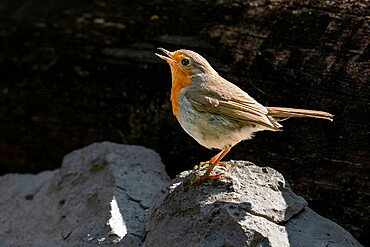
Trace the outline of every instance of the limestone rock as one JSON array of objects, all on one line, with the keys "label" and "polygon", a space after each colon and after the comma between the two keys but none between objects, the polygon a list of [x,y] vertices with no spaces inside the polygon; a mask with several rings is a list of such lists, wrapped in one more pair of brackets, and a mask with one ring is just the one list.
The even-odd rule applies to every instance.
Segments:
[{"label": "limestone rock", "polygon": [[204,183],[200,187],[184,192],[183,182],[189,176],[189,172],[183,172],[173,183],[168,191],[150,210],[150,215],[146,226],[147,234],[143,247],[158,246],[172,246],[216,247],[226,246],[230,247],[253,246],[297,246],[301,247],[324,246],[361,246],[351,235],[338,225],[320,216],[311,210],[304,199],[293,192],[288,183],[281,174],[270,168],[259,167],[245,161],[231,161],[225,174],[222,179]]},{"label": "limestone rock", "polygon": [[61,168],[54,171],[47,171],[36,175],[22,174],[7,174],[0,178],[0,241],[2,246],[102,246],[117,243],[121,246],[141,246],[144,233],[144,226],[147,215],[147,210],[153,201],[170,182],[158,153],[142,147],[122,145],[106,142],[94,144],[71,153],[65,157]]}]

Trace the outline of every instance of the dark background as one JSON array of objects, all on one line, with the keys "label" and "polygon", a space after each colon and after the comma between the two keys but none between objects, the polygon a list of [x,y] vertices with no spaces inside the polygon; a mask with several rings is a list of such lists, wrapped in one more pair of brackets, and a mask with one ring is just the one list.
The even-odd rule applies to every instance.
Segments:
[{"label": "dark background", "polygon": [[296,193],[305,197],[311,207],[320,214],[336,222],[352,233],[362,244],[369,245],[370,241],[365,234],[370,232],[370,186],[368,112],[369,107],[370,57],[370,9],[365,0],[342,4],[338,1],[211,1],[172,1],[158,0],[150,2],[141,0],[127,1],[14,0],[0,2],[0,174],[12,172],[33,173],[59,167],[65,154],[94,142],[109,140],[120,143],[144,145],[160,153],[169,174],[173,177],[181,171],[191,168],[200,161],[206,161],[217,152],[204,149],[185,133],[172,115],[169,97],[171,82],[169,66],[154,55],[157,46],[172,50],[183,48],[191,49],[203,55],[221,75],[239,86],[264,105],[292,107],[322,110],[335,114],[335,122],[312,119],[293,119],[283,122],[284,132],[259,132],[254,140],[241,143],[230,152],[225,159],[240,159],[252,161],[261,166],[270,166],[281,172],[288,180]]}]

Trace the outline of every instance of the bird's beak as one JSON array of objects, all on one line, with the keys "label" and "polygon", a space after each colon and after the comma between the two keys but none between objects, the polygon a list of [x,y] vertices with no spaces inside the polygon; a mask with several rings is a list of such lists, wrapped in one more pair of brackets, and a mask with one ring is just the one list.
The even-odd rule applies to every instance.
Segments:
[{"label": "bird's beak", "polygon": [[171,52],[163,48],[157,48],[161,51],[167,55],[168,56],[165,56],[155,53],[158,57],[168,62],[174,62],[175,60],[174,61],[174,56],[173,52]]}]

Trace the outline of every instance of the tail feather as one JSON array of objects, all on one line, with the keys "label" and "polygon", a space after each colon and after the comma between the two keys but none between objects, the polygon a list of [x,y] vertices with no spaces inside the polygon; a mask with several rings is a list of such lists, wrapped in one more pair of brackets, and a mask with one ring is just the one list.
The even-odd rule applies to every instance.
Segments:
[{"label": "tail feather", "polygon": [[268,115],[273,117],[280,118],[298,117],[305,118],[318,118],[333,121],[333,119],[334,115],[331,114],[326,112],[313,110],[297,109],[292,108],[274,107],[267,107],[268,111]]}]

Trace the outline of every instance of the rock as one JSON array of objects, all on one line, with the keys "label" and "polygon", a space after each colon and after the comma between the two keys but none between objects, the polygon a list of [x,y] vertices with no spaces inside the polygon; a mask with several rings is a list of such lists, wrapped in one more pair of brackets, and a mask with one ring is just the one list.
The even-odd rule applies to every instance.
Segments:
[{"label": "rock", "polygon": [[144,227],[147,216],[147,210],[151,205],[153,201],[170,182],[158,153],[142,147],[122,145],[106,142],[94,144],[71,153],[65,157],[61,168],[54,171],[46,171],[36,175],[22,174],[8,174],[0,178],[0,237],[1,246],[88,246],[107,245],[118,242],[122,246],[141,246],[144,233]]},{"label": "rock", "polygon": [[281,174],[271,168],[259,167],[245,161],[231,161],[225,174],[222,179],[204,183],[200,187],[184,192],[183,181],[187,179],[189,172],[184,172],[173,182],[165,196],[157,200],[151,209],[146,228],[147,233],[143,247],[156,246],[193,246],[202,247],[233,246],[237,247],[244,246],[298,246],[302,247],[323,246],[361,246],[350,234],[337,224],[320,216],[311,210],[304,199],[293,192],[288,183]]},{"label": "rock", "polygon": [[[61,168],[54,171],[46,171],[36,175],[24,174],[8,174],[0,178],[0,246],[100,246],[149,247],[158,246],[162,247],[191,246],[201,247],[242,246],[361,246],[351,235],[338,225],[320,216],[311,210],[303,198],[294,194],[288,183],[281,174],[271,168],[259,167],[244,161],[230,161],[227,169],[222,167],[215,170],[226,173],[220,180],[208,181],[197,188],[185,191],[183,186],[193,171],[182,172],[171,184],[158,154],[151,150],[142,147],[122,145],[106,142],[94,144],[71,153],[65,157]],[[194,172],[202,173],[206,166]]]}]

